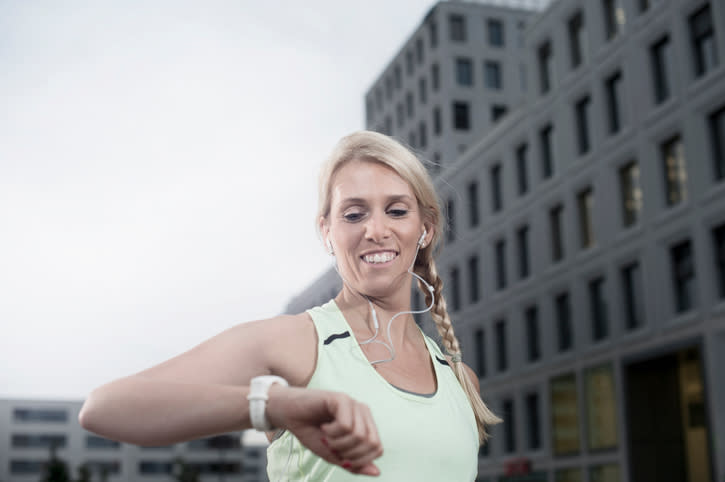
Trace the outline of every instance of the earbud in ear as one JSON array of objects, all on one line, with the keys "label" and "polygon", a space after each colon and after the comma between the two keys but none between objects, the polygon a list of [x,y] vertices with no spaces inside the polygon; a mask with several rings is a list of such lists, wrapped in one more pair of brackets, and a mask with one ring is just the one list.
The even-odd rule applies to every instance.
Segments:
[{"label": "earbud in ear", "polygon": [[328,251],[329,254],[333,256],[334,256],[334,251],[331,242],[329,238],[326,239],[326,244]]},{"label": "earbud in ear", "polygon": [[425,226],[422,234],[418,241],[418,246],[420,247],[424,247],[425,243],[425,238],[427,234],[427,231]]}]

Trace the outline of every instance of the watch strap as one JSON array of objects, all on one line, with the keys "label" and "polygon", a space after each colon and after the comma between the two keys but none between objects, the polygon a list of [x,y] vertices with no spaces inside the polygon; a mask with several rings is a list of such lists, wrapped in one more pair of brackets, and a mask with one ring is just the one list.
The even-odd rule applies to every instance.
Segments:
[{"label": "watch strap", "polygon": [[282,377],[271,375],[265,375],[252,378],[249,387],[249,392],[247,398],[249,402],[249,416],[253,428],[260,431],[270,431],[275,430],[270,424],[266,416],[266,403],[268,399],[268,391],[272,384],[277,383],[283,386],[288,386],[288,382]]}]

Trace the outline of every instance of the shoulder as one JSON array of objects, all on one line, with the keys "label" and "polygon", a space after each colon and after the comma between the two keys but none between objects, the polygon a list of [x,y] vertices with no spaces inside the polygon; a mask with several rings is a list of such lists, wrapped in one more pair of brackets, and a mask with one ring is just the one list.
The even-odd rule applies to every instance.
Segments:
[{"label": "shoulder", "polygon": [[305,312],[294,315],[281,315],[258,322],[259,328],[263,332],[261,339],[265,346],[263,352],[272,373],[281,376],[289,381],[292,385],[305,386],[312,374],[316,365],[318,340],[315,326],[309,314]]}]

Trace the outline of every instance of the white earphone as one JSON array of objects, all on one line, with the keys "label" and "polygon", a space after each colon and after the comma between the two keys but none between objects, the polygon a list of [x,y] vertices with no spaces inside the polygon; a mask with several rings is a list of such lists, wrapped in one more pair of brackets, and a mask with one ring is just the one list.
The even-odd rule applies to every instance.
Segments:
[{"label": "white earphone", "polygon": [[328,253],[332,256],[334,256],[334,251],[332,245],[332,244],[329,238],[326,239],[326,244],[328,251]]},{"label": "white earphone", "polygon": [[425,245],[425,238],[427,234],[427,231],[425,226],[422,234],[418,241],[418,246],[420,247],[424,247]]}]

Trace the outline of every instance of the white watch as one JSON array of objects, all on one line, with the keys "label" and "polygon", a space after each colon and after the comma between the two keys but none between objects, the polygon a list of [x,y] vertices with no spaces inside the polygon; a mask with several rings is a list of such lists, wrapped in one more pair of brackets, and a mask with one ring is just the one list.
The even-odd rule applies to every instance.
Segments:
[{"label": "white watch", "polygon": [[250,389],[247,398],[249,401],[249,414],[251,423],[253,428],[260,431],[270,431],[275,429],[270,424],[266,417],[265,411],[268,398],[268,391],[272,384],[277,383],[283,386],[288,386],[288,382],[283,377],[269,375],[255,377],[251,379],[249,387]]}]

